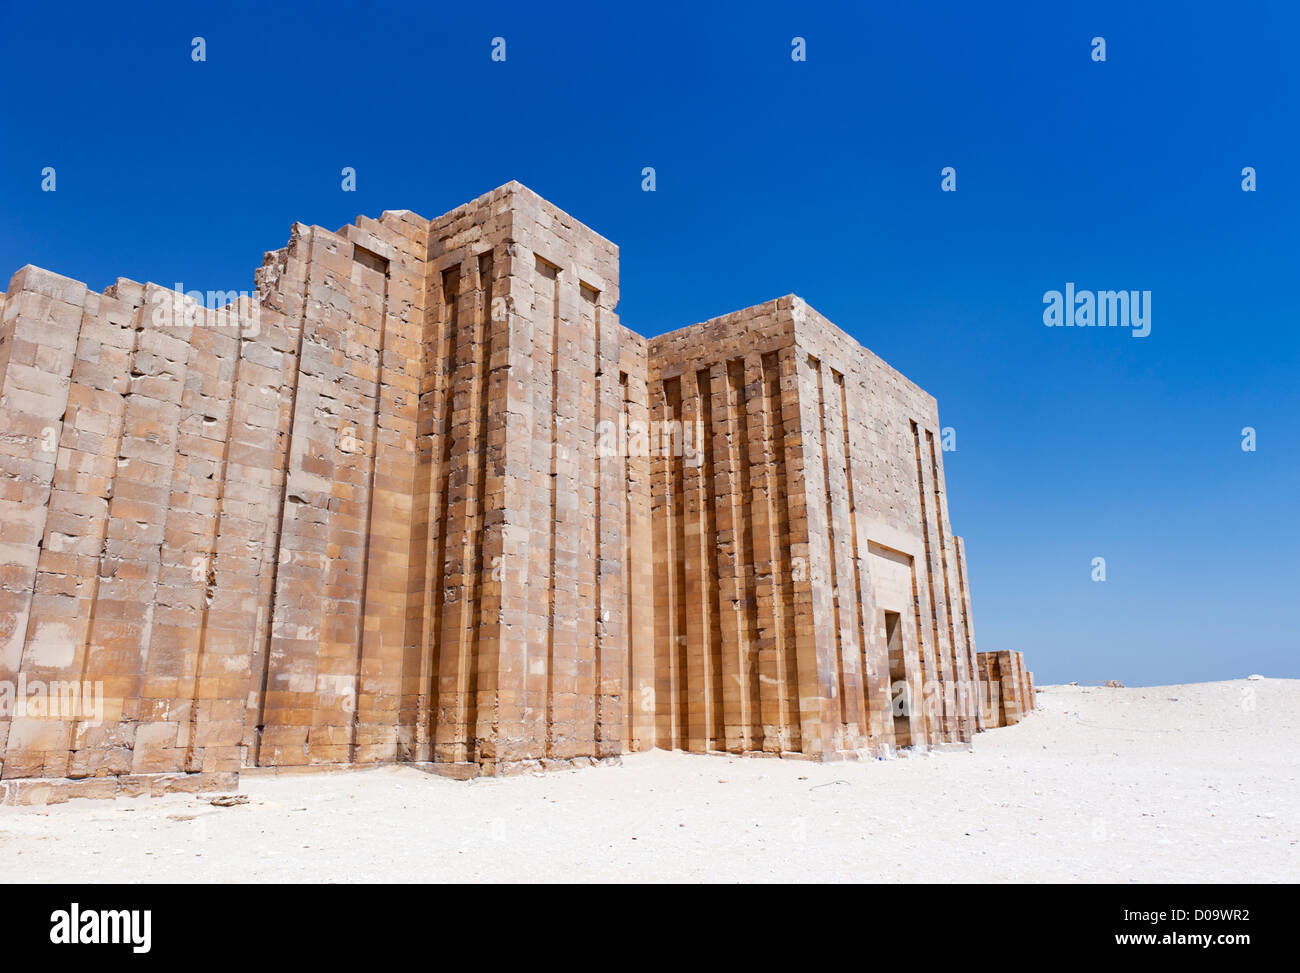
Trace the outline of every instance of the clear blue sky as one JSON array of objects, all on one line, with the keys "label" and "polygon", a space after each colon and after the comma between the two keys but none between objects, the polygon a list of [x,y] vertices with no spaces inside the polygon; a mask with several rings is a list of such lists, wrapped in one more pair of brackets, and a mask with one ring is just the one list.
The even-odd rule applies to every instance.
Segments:
[{"label": "clear blue sky", "polygon": [[[0,6],[0,76],[6,96],[0,128],[0,275],[31,262],[103,288],[119,276],[208,289],[249,289],[263,251],[282,246],[295,219],[332,228],[392,208],[433,216],[516,178],[621,245],[623,322],[648,336],[794,291],[938,398],[942,424],[956,428],[958,449],[945,455],[953,529],[967,537],[979,647],[1024,649],[1041,682],[1119,680],[1140,685],[1264,674],[1297,677],[1298,518],[1300,111],[1297,70],[1300,17],[1295,3],[859,4],[832,12],[807,3],[746,3],[723,15],[702,4],[313,3],[300,15],[279,4],[41,5]],[[1140,340],[1121,329],[1048,329],[1041,324],[1045,290],[1077,287],[1152,291],[1152,334]],[[940,192],[942,167],[957,168],[957,193]],[[341,192],[341,167],[357,168],[357,192]],[[657,192],[641,192],[642,166],[657,168]],[[56,167],[57,192],[40,192],[42,167]],[[1258,192],[1241,192],[1242,167],[1256,167]],[[790,60],[793,36],[807,38],[807,62]],[[191,61],[191,37],[206,38],[207,62]],[[1090,39],[1105,36],[1107,62],[1092,62]],[[1257,429],[1258,451],[1241,451],[1242,427]],[[490,60],[492,37],[506,38],[506,62]],[[1092,558],[1106,558],[1107,581],[1090,580]]]}]

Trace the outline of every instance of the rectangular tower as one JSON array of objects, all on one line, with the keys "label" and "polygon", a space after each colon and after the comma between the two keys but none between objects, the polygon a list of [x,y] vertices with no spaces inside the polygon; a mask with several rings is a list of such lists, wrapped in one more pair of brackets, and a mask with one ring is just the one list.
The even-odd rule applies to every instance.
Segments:
[{"label": "rectangular tower", "polygon": [[975,728],[974,668],[960,543],[949,527],[936,402],[795,296],[788,296],[651,340],[649,395],[660,438],[651,470],[654,500],[656,745],[691,750],[797,752],[820,758],[906,745],[969,740]]}]

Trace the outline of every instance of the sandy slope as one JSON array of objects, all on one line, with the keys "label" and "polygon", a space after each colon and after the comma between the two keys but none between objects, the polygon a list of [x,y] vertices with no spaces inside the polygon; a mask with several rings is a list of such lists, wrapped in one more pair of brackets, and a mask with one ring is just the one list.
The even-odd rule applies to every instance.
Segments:
[{"label": "sandy slope", "polygon": [[247,805],[221,809],[191,797],[76,802],[47,808],[0,807],[0,876],[7,881],[436,881],[459,880],[913,881],[1300,881],[1300,680],[1261,680],[1129,689],[1044,687],[1038,711],[1018,726],[980,734],[973,751],[882,761],[821,765],[800,761],[725,758],[657,752],[629,756],[623,766],[461,784],[405,768],[246,779]]}]

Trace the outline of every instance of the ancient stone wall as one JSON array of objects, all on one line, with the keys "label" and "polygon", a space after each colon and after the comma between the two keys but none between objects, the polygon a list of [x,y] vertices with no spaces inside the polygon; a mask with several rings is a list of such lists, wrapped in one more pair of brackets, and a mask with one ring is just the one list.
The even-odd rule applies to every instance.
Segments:
[{"label": "ancient stone wall", "polygon": [[649,368],[655,612],[654,647],[656,745],[662,748],[781,753],[802,750],[798,668],[802,647],[805,667],[811,664],[805,512],[801,500],[797,400],[793,382],[793,330],[788,299],[740,311],[649,341]]},{"label": "ancient stone wall", "polygon": [[[984,718],[973,688],[981,676],[1011,687],[1010,715],[1033,703],[1018,655],[993,669],[976,666],[964,546],[950,531],[935,401],[792,295],[647,341],[618,322],[618,248],[517,183],[510,183],[433,221],[400,210],[335,231],[295,224],[287,246],[265,255],[253,297],[210,309],[163,288],[120,280],[102,294],[33,266],[16,273],[0,306],[0,683],[10,694],[0,714],[0,800],[232,786],[241,768],[413,762],[459,777],[592,762],[651,747],[831,758],[968,739]],[[83,688],[99,709],[31,696],[31,685]]]},{"label": "ancient stone wall", "polygon": [[977,666],[981,682],[980,708],[984,725],[989,728],[1015,725],[1036,707],[1033,674],[1026,669],[1021,651],[997,651],[977,653]]}]

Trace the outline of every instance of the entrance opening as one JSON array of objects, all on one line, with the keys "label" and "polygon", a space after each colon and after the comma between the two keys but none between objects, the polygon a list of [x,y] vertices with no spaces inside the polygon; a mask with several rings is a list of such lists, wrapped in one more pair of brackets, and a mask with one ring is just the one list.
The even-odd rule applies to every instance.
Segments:
[{"label": "entrance opening", "polygon": [[910,692],[906,678],[901,617],[899,612],[883,611],[884,626],[889,664],[892,708],[895,743],[898,747],[911,747],[910,718]]}]

